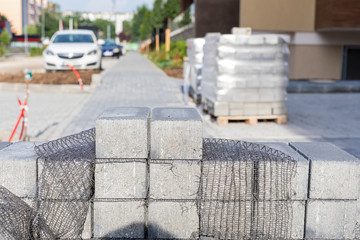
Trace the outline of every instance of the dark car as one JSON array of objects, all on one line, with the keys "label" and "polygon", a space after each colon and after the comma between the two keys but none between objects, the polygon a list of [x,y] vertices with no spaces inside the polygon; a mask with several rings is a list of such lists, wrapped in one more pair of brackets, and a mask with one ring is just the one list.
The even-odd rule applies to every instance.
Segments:
[{"label": "dark car", "polygon": [[124,48],[120,45],[117,45],[114,40],[105,40],[105,42],[102,46],[102,56],[105,57],[115,57],[119,58],[122,54],[122,48]]}]

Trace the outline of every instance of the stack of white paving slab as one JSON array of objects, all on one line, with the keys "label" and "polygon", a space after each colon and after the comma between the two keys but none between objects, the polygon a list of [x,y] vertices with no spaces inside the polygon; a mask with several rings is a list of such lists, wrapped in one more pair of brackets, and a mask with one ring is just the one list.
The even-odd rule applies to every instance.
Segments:
[{"label": "stack of white paving slab", "polygon": [[214,116],[219,117],[228,117],[225,119],[241,119],[246,120],[251,118],[260,119],[281,119],[279,123],[286,123],[286,108],[285,103],[287,96],[286,90],[288,83],[287,75],[288,71],[289,48],[288,47],[289,37],[285,35],[265,34],[267,35],[244,35],[209,33],[205,38],[201,88],[202,102],[204,109]]},{"label": "stack of white paving slab", "polygon": [[203,47],[205,43],[205,39],[203,38],[192,38],[187,40],[187,47],[188,65],[190,69],[189,71],[190,87],[190,96],[193,98],[194,102],[200,102],[201,98],[201,85],[202,73],[203,51]]}]

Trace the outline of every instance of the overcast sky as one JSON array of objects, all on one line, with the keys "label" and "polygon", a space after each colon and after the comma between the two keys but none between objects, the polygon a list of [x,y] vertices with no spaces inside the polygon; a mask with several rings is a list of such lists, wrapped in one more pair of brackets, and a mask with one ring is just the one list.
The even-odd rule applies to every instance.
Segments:
[{"label": "overcast sky", "polygon": [[[59,4],[61,8],[61,11],[77,11],[81,12],[85,11],[96,12],[112,12],[112,0],[49,0],[52,2]],[[150,8],[152,8],[153,2],[155,0],[115,0],[116,12],[134,12],[139,5],[146,4]]]}]

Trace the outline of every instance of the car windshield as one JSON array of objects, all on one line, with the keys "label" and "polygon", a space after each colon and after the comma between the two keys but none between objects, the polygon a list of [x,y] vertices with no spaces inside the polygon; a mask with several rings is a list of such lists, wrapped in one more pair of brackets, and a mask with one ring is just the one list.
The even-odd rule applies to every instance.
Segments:
[{"label": "car windshield", "polygon": [[106,40],[103,46],[115,46],[116,45],[114,41],[112,41]]},{"label": "car windshield", "polygon": [[91,35],[89,34],[60,34],[56,36],[53,42],[54,43],[93,43],[94,41]]}]

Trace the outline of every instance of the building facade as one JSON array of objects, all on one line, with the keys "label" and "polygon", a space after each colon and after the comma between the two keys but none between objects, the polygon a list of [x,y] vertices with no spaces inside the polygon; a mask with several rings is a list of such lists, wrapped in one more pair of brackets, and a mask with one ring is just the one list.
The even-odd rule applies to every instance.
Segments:
[{"label": "building facade", "polygon": [[8,19],[12,26],[12,32],[17,35],[21,35],[24,34],[24,29],[26,25],[32,25],[37,24],[39,20],[39,16],[41,13],[43,8],[45,8],[49,5],[47,0],[0,0],[0,14],[4,16]]},{"label": "building facade", "polygon": [[321,79],[344,80],[360,79],[360,0],[354,0],[231,0],[182,0],[181,5],[184,9],[194,2],[195,6],[195,37],[204,37],[206,33],[211,32],[230,33],[232,27],[236,26],[245,27],[251,27],[254,33],[276,33],[287,34],[291,36],[290,49],[291,53],[289,61],[290,68],[289,79]]}]

